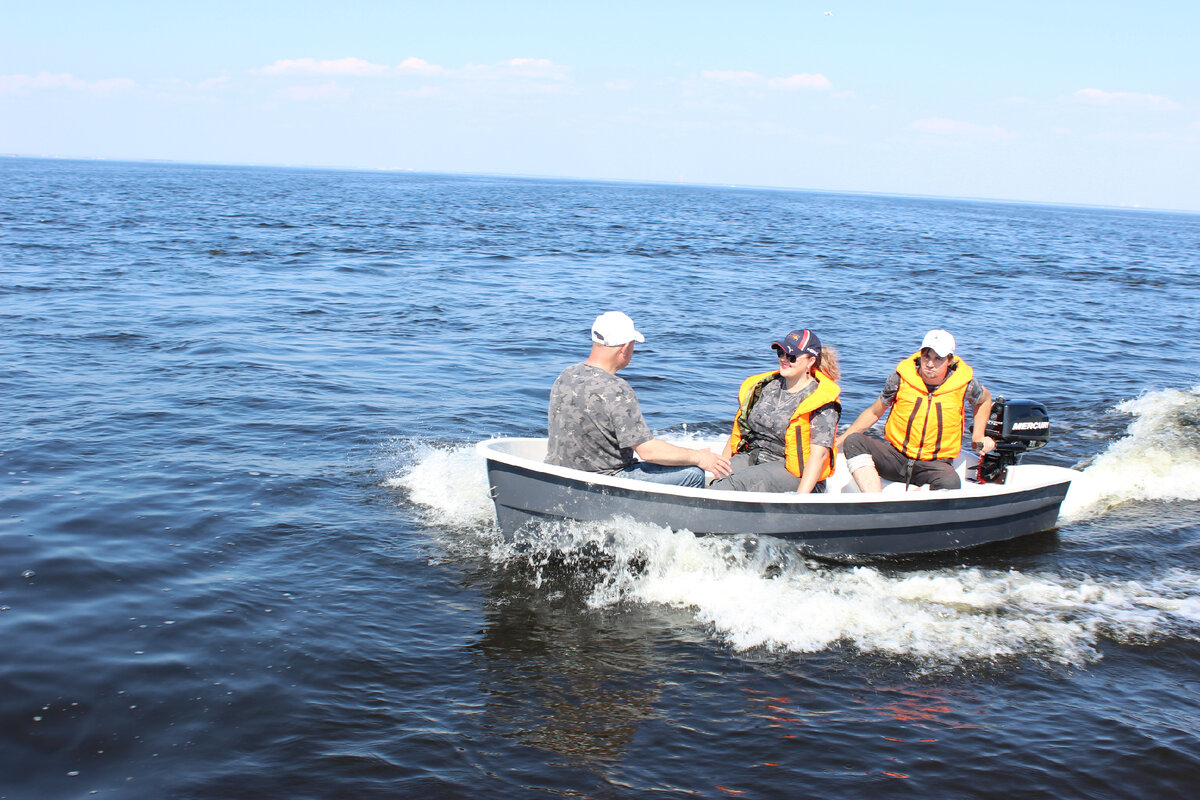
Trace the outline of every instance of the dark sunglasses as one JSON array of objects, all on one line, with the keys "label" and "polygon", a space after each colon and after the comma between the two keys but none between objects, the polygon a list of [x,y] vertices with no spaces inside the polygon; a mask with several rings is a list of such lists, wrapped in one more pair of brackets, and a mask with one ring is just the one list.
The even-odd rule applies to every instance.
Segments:
[{"label": "dark sunglasses", "polygon": [[786,359],[790,363],[795,363],[799,356],[795,354],[788,354],[784,353],[781,349],[775,348],[774,351],[778,358]]}]

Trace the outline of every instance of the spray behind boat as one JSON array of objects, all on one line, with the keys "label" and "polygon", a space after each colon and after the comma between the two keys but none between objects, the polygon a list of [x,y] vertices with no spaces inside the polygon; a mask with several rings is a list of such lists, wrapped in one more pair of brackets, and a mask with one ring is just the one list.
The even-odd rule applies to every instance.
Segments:
[{"label": "spray behind boat", "polygon": [[1024,400],[1008,400],[999,396],[994,402],[986,426],[986,434],[996,442],[996,449],[982,456],[978,466],[978,478],[980,482],[1002,484],[1006,482],[1008,468],[1017,464],[1020,458],[1027,450],[1040,448],[1050,440],[1049,420],[1045,405],[1039,402]]}]

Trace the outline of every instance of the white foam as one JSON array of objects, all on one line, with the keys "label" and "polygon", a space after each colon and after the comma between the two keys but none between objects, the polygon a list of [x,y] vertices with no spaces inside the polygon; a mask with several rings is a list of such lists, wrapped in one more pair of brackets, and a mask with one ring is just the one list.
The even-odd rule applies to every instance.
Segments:
[{"label": "white foam", "polygon": [[1074,480],[1063,506],[1060,519],[1066,523],[1101,513],[1119,504],[1132,501],[1200,501],[1200,386],[1187,391],[1169,389],[1146,393],[1138,398],[1120,403],[1113,410],[1134,415],[1125,437],[1115,442],[1093,460],[1080,477]]},{"label": "white foam", "polygon": [[1099,658],[1098,639],[1133,642],[1169,635],[1195,635],[1200,611],[1200,574],[1181,571],[1151,583],[967,568],[951,568],[890,575],[874,566],[832,567],[799,558],[783,543],[701,537],[631,524],[616,537],[615,550],[636,550],[646,563],[597,585],[590,602],[603,607],[630,598],[692,610],[696,618],[736,651],[756,648],[813,653],[844,643],[865,652],[899,656],[940,664],[1028,655],[1065,664],[1083,664]]},{"label": "white foam", "polygon": [[437,447],[408,440],[392,440],[390,447],[400,452],[401,465],[384,481],[384,486],[407,489],[412,501],[426,508],[425,518],[428,523],[460,527],[492,526],[495,521],[494,507],[489,497],[486,463],[471,444],[448,447]]}]

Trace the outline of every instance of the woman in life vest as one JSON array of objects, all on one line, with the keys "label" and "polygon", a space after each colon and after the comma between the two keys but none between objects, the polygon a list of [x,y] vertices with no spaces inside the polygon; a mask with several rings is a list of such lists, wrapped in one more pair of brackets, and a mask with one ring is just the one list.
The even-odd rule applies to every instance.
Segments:
[{"label": "woman in life vest", "polygon": [[841,410],[837,380],[840,376],[835,350],[822,346],[816,334],[806,329],[798,329],[772,344],[778,360],[778,369],[754,375],[744,381],[739,392],[739,408],[723,455],[731,461],[732,476],[711,483],[709,488],[746,491],[817,493],[825,491],[825,479],[832,474],[835,457],[835,439]]}]

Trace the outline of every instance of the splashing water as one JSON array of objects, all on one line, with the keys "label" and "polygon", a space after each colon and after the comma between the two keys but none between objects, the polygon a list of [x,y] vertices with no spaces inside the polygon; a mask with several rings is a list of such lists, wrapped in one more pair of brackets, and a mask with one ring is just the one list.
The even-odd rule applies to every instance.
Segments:
[{"label": "splashing water", "polygon": [[1123,643],[1194,633],[1200,620],[1200,575],[1180,570],[1151,583],[967,568],[955,568],[890,574],[877,566],[835,567],[802,558],[789,544],[768,539],[701,537],[628,523],[616,534],[613,549],[628,562],[635,553],[646,565],[597,584],[590,602],[601,607],[629,598],[692,610],[696,618],[736,651],[757,648],[796,652],[818,652],[843,642],[868,652],[946,664],[1033,654],[1055,663],[1082,664],[1099,658],[1097,643],[1102,636]]},{"label": "splashing water", "polygon": [[1061,510],[1060,521],[1075,521],[1100,514],[1122,503],[1134,501],[1200,501],[1200,386],[1187,391],[1170,389],[1147,393],[1138,398],[1120,403],[1113,410],[1134,415],[1126,435],[1096,457],[1073,483]]},{"label": "splashing water", "polygon": [[481,527],[493,525],[495,521],[494,508],[490,499],[485,461],[477,455],[473,444],[442,447],[416,441],[396,439],[390,442],[387,449],[408,455],[400,456],[402,466],[383,483],[386,487],[407,489],[412,500],[424,509],[423,519],[428,524],[452,527]]},{"label": "splashing water", "polygon": [[[1032,655],[1051,663],[1082,665],[1098,659],[1101,639],[1133,644],[1171,636],[1196,637],[1200,628],[1200,574],[1179,569],[1154,579],[1122,580],[961,567],[911,571],[889,570],[879,566],[832,566],[807,559],[786,542],[752,536],[700,537],[626,519],[607,524],[563,522],[512,543],[490,544],[489,559],[528,565],[536,587],[552,564],[579,571],[590,583],[589,605],[600,609],[631,601],[688,609],[698,623],[731,648],[741,651],[756,648],[790,652],[817,652],[843,644],[863,652],[903,657],[938,666]],[[427,508],[426,522],[449,527],[495,527],[484,463],[470,445],[447,447],[418,446],[412,461],[387,483],[408,490],[413,500]],[[1176,398],[1159,395],[1130,404],[1139,417],[1128,437],[1099,458],[1084,476],[1102,486],[1125,486],[1128,472],[1164,433],[1161,418],[1179,418],[1163,408]]]}]

